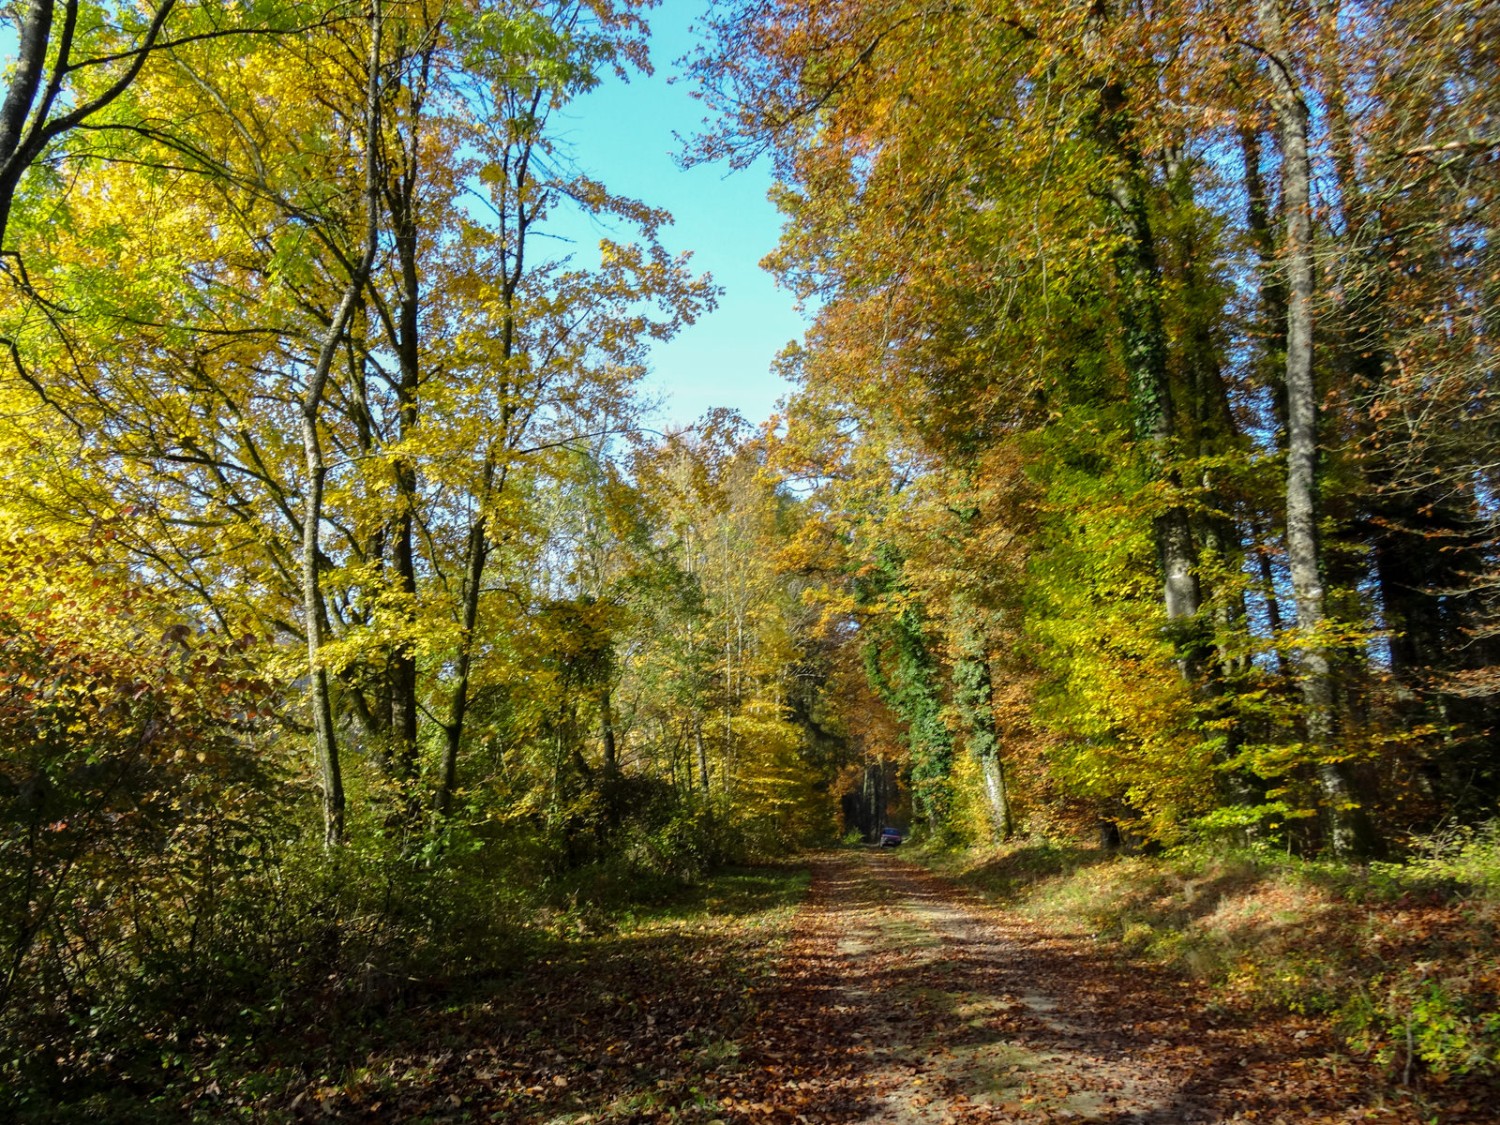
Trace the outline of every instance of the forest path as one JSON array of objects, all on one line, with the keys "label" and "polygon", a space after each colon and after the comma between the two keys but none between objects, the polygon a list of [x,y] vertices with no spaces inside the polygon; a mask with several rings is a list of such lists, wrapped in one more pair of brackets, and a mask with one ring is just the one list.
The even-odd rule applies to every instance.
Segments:
[{"label": "forest path", "polygon": [[1340,1066],[1324,1031],[1311,1021],[1276,1015],[1251,1020],[1211,1013],[1192,984],[1102,954],[1086,936],[1042,932],[1004,911],[985,905],[890,852],[830,853],[814,861],[811,891],[741,1056],[749,1087],[730,1103],[752,1119],[911,1123],[1007,1122],[1023,1125],[1070,1121],[1141,1125],[1213,1122],[1415,1121],[1410,1111],[1368,1104],[1353,1068]]},{"label": "forest path", "polygon": [[[855,1125],[1055,1125],[1066,1122],[1132,1125],[1381,1123],[1385,1125],[1474,1125],[1497,1120],[1491,1106],[1448,1090],[1444,1109],[1424,1111],[1368,1065],[1348,1060],[1319,1021],[1275,1012],[1244,1013],[1217,1006],[1206,988],[1143,964],[1129,964],[1087,935],[1062,933],[980,900],[891,851],[860,849],[815,854],[805,899],[790,868],[741,870],[703,883],[700,909],[554,943],[504,976],[387,1022],[348,1028],[341,1066],[329,1059],[320,1078],[292,1080],[251,1112],[256,1120],[591,1125],[646,1122],[691,1125]],[[306,1043],[287,1042],[278,1074],[313,1072]],[[226,1106],[205,1096],[194,1117],[221,1121]]]}]

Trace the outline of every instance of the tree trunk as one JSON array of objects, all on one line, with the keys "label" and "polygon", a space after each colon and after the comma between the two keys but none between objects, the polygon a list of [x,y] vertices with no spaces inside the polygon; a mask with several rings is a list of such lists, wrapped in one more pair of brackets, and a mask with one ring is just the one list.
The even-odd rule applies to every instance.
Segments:
[{"label": "tree trunk", "polygon": [[[1146,445],[1155,474],[1168,485],[1174,498],[1167,508],[1153,517],[1153,530],[1158,554],[1165,610],[1169,622],[1184,622],[1197,615],[1202,601],[1197,572],[1197,553],[1187,509],[1177,498],[1182,484],[1173,462],[1177,433],[1174,406],[1167,365],[1167,338],[1162,315],[1162,277],[1145,196],[1146,179],[1141,156],[1129,134],[1125,92],[1112,82],[1101,90],[1101,132],[1105,145],[1121,166],[1109,188],[1125,238],[1114,260],[1120,289],[1120,317],[1136,439]],[[1178,659],[1184,676],[1196,681],[1206,656],[1200,641],[1185,644]]]},{"label": "tree trunk", "polygon": [[701,722],[695,726],[694,732],[702,792],[707,797],[710,791],[710,779],[706,745],[702,730]]},{"label": "tree trunk", "polygon": [[1002,841],[1008,840],[1014,833],[1014,821],[1008,794],[1003,762],[997,752],[980,758],[982,778],[991,815],[991,821],[997,840]]},{"label": "tree trunk", "polygon": [[310,705],[315,745],[315,758],[321,780],[326,846],[335,847],[343,841],[345,799],[336,733],[333,721],[328,676],[321,657],[324,629],[324,609],[319,580],[320,534],[324,481],[326,473],[317,427],[318,399],[310,397],[304,404],[302,425],[305,460],[308,479],[303,517],[302,570],[302,593],[310,685]]},{"label": "tree trunk", "polygon": [[612,702],[612,692],[607,685],[602,691],[600,700],[601,722],[601,735],[603,750],[603,767],[605,775],[612,778],[618,774],[618,767],[616,736]]},{"label": "tree trunk", "polygon": [[487,465],[480,500],[481,509],[470,528],[466,551],[459,645],[455,682],[450,700],[448,720],[444,725],[445,739],[439,788],[435,805],[439,815],[445,817],[452,812],[452,798],[456,787],[457,765],[469,698],[469,682],[473,642],[478,620],[484,570],[488,556],[487,525],[482,506],[488,505],[493,477],[493,465]]},{"label": "tree trunk", "polygon": [[[410,642],[400,641],[393,647],[388,659],[391,759],[396,777],[408,785],[416,779],[418,723],[416,659]],[[416,471],[406,459],[398,458],[392,467],[396,478],[398,511],[392,531],[392,549],[397,589],[408,607],[414,602],[417,590],[415,561],[413,508],[417,488]],[[417,423],[416,390],[418,383],[418,371],[415,362],[409,367],[403,354],[401,385],[400,434],[403,440],[409,438]],[[411,328],[415,331],[415,316]]]},{"label": "tree trunk", "polygon": [[[434,804],[441,817],[450,813],[469,699],[472,651],[478,624],[483,578],[488,556],[488,528],[487,513],[496,496],[502,494],[508,481],[509,461],[498,463],[492,449],[485,461],[467,542],[456,675],[444,730],[445,739],[439,787]],[[523,201],[517,203],[510,270],[502,279],[501,355],[502,367],[515,356],[517,328],[515,306],[526,264],[526,239],[535,215]],[[500,406],[496,427],[507,452],[513,451],[515,412],[508,381],[496,389]],[[517,184],[527,182],[532,148],[524,144],[513,175]],[[530,111],[534,117],[541,105],[542,95],[540,88],[531,98]]]},{"label": "tree trunk", "polygon": [[[1258,259],[1260,283],[1258,312],[1262,324],[1263,352],[1268,369],[1272,358],[1284,359],[1286,349],[1287,299],[1285,284],[1278,269],[1276,239],[1272,228],[1269,196],[1261,169],[1261,137],[1256,129],[1247,127],[1239,130],[1246,188],[1246,225]],[[1271,385],[1273,411],[1278,431],[1277,440],[1284,442],[1287,416],[1286,387],[1282,371],[1264,370],[1264,377]]]},{"label": "tree trunk", "polygon": [[345,798],[328,676],[321,655],[326,617],[320,582],[322,504],[327,471],[318,426],[323,397],[335,357],[361,297],[378,248],[379,218],[376,172],[376,154],[380,129],[380,97],[381,9],[378,0],[369,9],[370,44],[368,57],[365,190],[366,226],[362,256],[351,272],[344,294],[328,326],[317,361],[300,406],[305,468],[308,478],[302,523],[301,574],[316,760],[321,777],[326,847],[336,847],[343,842]]},{"label": "tree trunk", "polygon": [[[396,389],[398,406],[398,440],[404,443],[412,438],[419,424],[418,397],[421,374],[420,312],[422,296],[418,259],[417,207],[420,127],[426,92],[425,67],[418,69],[418,76],[411,84],[406,112],[411,123],[399,151],[403,167],[387,186],[386,197],[392,217],[396,255],[400,269],[400,299],[394,327],[399,373]],[[411,644],[398,642],[390,656],[390,678],[392,759],[399,779],[410,784],[417,773],[417,668]],[[416,469],[404,455],[393,462],[398,507],[393,530],[393,552],[398,590],[408,602],[416,595],[413,510],[418,486]]]},{"label": "tree trunk", "polygon": [[992,702],[991,672],[984,655],[984,641],[976,629],[970,629],[959,640],[960,651],[952,665],[952,686],[954,702],[966,729],[968,751],[980,768],[993,834],[998,841],[1005,841],[1013,834],[1014,826]]},{"label": "tree trunk", "polygon": [[1368,852],[1373,841],[1367,820],[1354,800],[1350,781],[1342,764],[1333,760],[1337,721],[1331,651],[1322,634],[1327,620],[1318,535],[1318,467],[1317,400],[1313,372],[1313,343],[1315,268],[1312,232],[1311,167],[1308,136],[1309,117],[1283,31],[1279,0],[1257,0],[1257,13],[1273,89],[1272,103],[1282,147],[1284,250],[1287,302],[1285,375],[1287,414],[1286,530],[1289,565],[1301,639],[1302,685],[1307,740],[1317,761],[1317,776],[1323,792],[1330,845],[1335,855],[1348,856]]},{"label": "tree trunk", "polygon": [[[31,0],[26,6],[18,35],[17,56],[6,97],[0,108],[0,247],[3,247],[11,205],[21,177],[33,158],[21,151],[27,121],[37,97],[45,71],[53,20],[53,0]],[[73,20],[69,19],[64,45],[70,40]]]},{"label": "tree trunk", "polygon": [[[78,104],[66,87],[67,73],[103,61],[77,58],[71,55],[81,7],[76,2],[65,4],[63,24],[53,45],[55,0],[28,0],[17,37],[17,58],[6,95],[0,106],[0,249],[3,249],[15,195],[25,173],[51,142],[112,102],[134,82],[146,60],[155,49],[176,0],[163,0],[152,14],[151,22],[133,50],[115,55],[117,61],[129,60],[114,80],[88,100]],[[53,108],[61,106],[61,111],[54,117]],[[54,60],[49,72],[48,55]]]}]

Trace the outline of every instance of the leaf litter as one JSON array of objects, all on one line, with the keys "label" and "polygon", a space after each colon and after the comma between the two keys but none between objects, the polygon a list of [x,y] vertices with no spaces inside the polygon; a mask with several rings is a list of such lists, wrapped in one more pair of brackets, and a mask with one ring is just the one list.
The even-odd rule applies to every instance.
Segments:
[{"label": "leaf litter", "polygon": [[422,1010],[382,1030],[341,1080],[301,1085],[260,1103],[258,1117],[324,1121],[483,1121],[570,1125],[599,1122],[720,1122],[1052,1125],[1065,1122],[1147,1125],[1247,1122],[1287,1125],[1357,1122],[1470,1125],[1496,1121],[1490,1102],[1468,1090],[1429,1091],[1420,1102],[1367,1063],[1343,1055],[1325,1024],[1296,1014],[1225,1011],[1200,985],[1149,966],[1123,961],[1085,936],[1043,927],[986,903],[887,851],[831,852],[814,857],[808,896],[794,914],[785,907],[664,920],[568,945],[464,999]]}]

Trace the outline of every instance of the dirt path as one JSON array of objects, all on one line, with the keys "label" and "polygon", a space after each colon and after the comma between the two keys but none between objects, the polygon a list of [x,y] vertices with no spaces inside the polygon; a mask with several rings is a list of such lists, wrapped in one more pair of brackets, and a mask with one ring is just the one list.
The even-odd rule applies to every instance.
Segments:
[{"label": "dirt path", "polygon": [[1253,1021],[1212,1013],[1192,986],[1146,969],[1122,967],[1083,938],[1040,934],[886,851],[825,855],[815,863],[809,900],[800,914],[776,981],[742,1047],[743,1083],[724,1103],[735,1117],[776,1121],[921,1123],[1010,1122],[1022,1125],[1069,1121],[1173,1125],[1202,1122],[1418,1121],[1409,1107],[1386,1106],[1314,1023],[1280,1015]]},{"label": "dirt path", "polygon": [[794,907],[790,881],[743,875],[737,897],[707,902],[703,913],[560,944],[465,997],[416,1009],[404,1019],[346,1031],[355,1057],[318,1064],[292,1044],[266,1097],[236,1103],[204,1093],[194,1116],[201,1120],[490,1123],[513,1125],[601,1125],[605,1123],[966,1125],[970,1123],[1152,1125],[1243,1122],[1288,1125],[1361,1121],[1395,1125],[1496,1125],[1495,1099],[1449,1087],[1425,1090],[1426,1109],[1368,1066],[1348,1060],[1317,1021],[1275,1013],[1225,1012],[1199,987],[1148,967],[1125,965],[1086,936],[1047,932],[969,896],[893,852],[837,851],[814,857],[808,898]]}]

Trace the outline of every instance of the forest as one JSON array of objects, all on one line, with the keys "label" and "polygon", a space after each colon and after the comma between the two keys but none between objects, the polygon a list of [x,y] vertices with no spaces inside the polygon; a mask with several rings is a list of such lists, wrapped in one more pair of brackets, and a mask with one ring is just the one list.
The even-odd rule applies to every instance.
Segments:
[{"label": "forest", "polygon": [[[1399,883],[1419,857],[1489,856],[1487,871],[1422,884],[1446,903],[1488,885],[1487,935],[1500,923],[1500,406],[1495,338],[1500,329],[1500,7],[1480,0],[735,0],[706,6],[689,66],[706,118],[681,160],[733,169],[770,159],[784,234],[764,266],[804,304],[812,328],[777,361],[790,390],[764,426],[725,410],[661,433],[638,391],[656,345],[714,311],[720,290],[660,239],[672,216],[578,172],[565,112],[586,91],[649,66],[651,3],[622,0],[9,0],[0,141],[0,1110],[36,1119],[232,1084],[205,1064],[306,1025],[318,1011],[385,1013],[481,979],[714,876],[897,827],[934,856],[1093,846],[1133,859],[1234,854]],[[1500,977],[1480,947],[1437,1009],[1406,1007],[1395,1069],[1500,1073]],[[565,215],[628,231],[582,247],[552,236]]]}]

